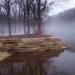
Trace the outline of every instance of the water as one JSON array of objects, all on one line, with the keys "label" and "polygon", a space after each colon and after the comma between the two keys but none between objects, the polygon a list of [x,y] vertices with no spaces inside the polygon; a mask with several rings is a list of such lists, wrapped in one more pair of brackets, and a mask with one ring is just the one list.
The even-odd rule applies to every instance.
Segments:
[{"label": "water", "polygon": [[61,73],[65,73],[65,75],[75,75],[75,53],[69,51],[65,51],[59,55],[59,57],[52,58],[51,60],[53,61],[53,65],[57,66],[56,67],[56,69],[59,73],[63,72]]},{"label": "water", "polygon": [[49,69],[46,68],[46,64],[51,63],[51,61],[49,62],[47,61],[51,58],[56,56],[60,56],[59,55],[63,50],[57,52],[53,52],[47,51],[42,54],[43,55],[33,56],[29,54],[24,53],[14,54],[9,57],[5,59],[0,62],[0,75],[11,75],[9,74],[14,75],[49,75],[47,71]]},{"label": "water", "polygon": [[74,53],[69,50],[65,50],[65,51],[55,53],[52,55],[48,55],[50,56],[45,55],[46,58],[42,57],[38,58],[40,57],[35,58],[37,57],[26,57],[23,55],[24,56],[21,55],[17,55],[19,56],[15,55],[11,56],[7,58],[0,62],[0,75],[11,75],[9,74],[14,75],[75,75],[75,53]]}]

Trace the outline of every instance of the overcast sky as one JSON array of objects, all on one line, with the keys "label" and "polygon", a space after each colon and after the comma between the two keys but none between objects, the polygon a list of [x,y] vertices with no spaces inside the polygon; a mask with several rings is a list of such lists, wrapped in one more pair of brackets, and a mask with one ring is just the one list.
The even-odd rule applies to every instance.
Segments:
[{"label": "overcast sky", "polygon": [[[60,2],[56,2],[58,3],[53,6],[53,10],[50,10],[52,11],[48,14],[50,15],[54,15],[59,14],[59,13],[64,11],[75,7],[75,0],[61,0]],[[49,1],[50,1],[51,0],[49,0]]]}]

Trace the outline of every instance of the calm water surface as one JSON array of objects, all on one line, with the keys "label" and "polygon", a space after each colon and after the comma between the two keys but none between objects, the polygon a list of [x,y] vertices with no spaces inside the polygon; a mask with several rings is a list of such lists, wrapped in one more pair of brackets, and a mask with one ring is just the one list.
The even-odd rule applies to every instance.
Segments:
[{"label": "calm water surface", "polygon": [[3,60],[0,64],[0,75],[75,75],[75,53],[70,51],[71,50],[65,50],[65,51],[57,53],[58,54],[54,54],[54,55],[47,58],[43,58],[43,56],[40,60],[40,58],[26,58],[22,56],[18,57],[20,56],[16,57],[18,56],[12,56],[8,58]]}]

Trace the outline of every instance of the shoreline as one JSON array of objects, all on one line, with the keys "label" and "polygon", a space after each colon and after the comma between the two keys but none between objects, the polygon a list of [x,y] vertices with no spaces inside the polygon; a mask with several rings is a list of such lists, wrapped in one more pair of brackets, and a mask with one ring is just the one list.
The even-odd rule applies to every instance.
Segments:
[{"label": "shoreline", "polygon": [[26,34],[24,35],[17,35],[5,36],[0,36],[0,40],[1,39],[5,38],[3,39],[11,38],[38,38],[47,37],[51,37],[53,35],[45,35],[41,34],[43,35],[33,34],[28,34],[30,35]]}]

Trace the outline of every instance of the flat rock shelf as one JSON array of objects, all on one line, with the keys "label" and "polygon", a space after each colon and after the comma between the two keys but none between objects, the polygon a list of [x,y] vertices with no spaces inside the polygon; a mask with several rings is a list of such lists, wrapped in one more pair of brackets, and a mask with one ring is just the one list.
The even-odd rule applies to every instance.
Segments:
[{"label": "flat rock shelf", "polygon": [[42,55],[44,53],[48,52],[49,53],[50,51],[50,54],[54,52],[54,53],[62,51],[68,47],[62,42],[62,41],[55,37],[44,37],[38,38],[39,37],[35,38],[6,38],[2,39],[4,38],[0,39],[0,61],[5,58],[12,55],[13,54],[20,54],[20,52],[22,56],[22,54],[26,55],[25,54],[31,57],[31,56],[35,56]]}]

